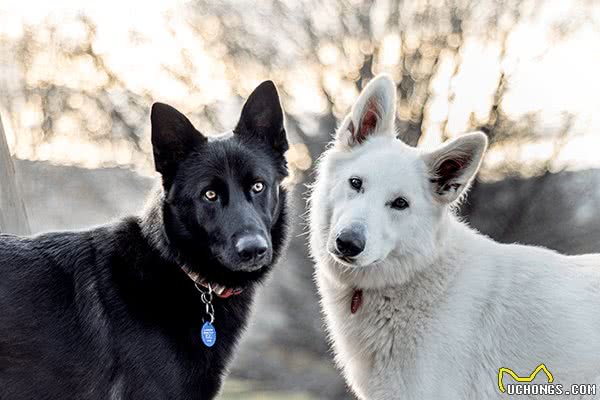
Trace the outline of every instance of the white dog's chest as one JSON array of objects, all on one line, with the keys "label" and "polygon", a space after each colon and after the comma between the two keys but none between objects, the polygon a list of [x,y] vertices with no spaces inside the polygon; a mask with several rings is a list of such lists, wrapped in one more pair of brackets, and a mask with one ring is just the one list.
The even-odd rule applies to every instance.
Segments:
[{"label": "white dog's chest", "polygon": [[393,381],[394,390],[401,390],[404,398],[422,398],[424,388],[429,386],[416,381],[419,377],[428,376],[434,378],[428,372],[432,363],[433,352],[429,352],[424,346],[423,339],[431,324],[430,305],[405,302],[405,296],[389,290],[363,290],[362,304],[354,315],[350,312],[354,288],[342,289],[331,283],[323,276],[317,272],[317,279],[330,334],[333,338],[337,362],[343,370],[352,387],[364,399],[378,399],[377,392],[381,393],[383,398],[389,398],[390,388],[388,384]]}]

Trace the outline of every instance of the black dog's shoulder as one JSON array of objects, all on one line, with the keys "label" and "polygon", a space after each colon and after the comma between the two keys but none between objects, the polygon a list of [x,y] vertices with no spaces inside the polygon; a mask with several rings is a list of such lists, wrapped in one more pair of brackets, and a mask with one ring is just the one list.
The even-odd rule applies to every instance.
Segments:
[{"label": "black dog's shoulder", "polygon": [[0,277],[4,277],[26,281],[33,285],[37,282],[47,285],[47,280],[55,274],[61,275],[66,274],[70,275],[86,273],[95,266],[100,265],[96,259],[99,255],[110,256],[132,244],[141,242],[141,235],[137,219],[132,217],[112,224],[100,226],[89,230],[46,233],[31,237],[22,237],[0,233]]},{"label": "black dog's shoulder", "polygon": [[77,269],[79,265],[87,265],[90,252],[90,247],[86,238],[87,233],[64,232],[44,234],[34,237],[20,237],[8,235],[0,235],[0,293],[4,293],[3,299],[9,298],[8,294],[18,291],[18,297],[25,302],[25,298],[38,298],[37,292],[52,297],[53,292],[47,288],[62,287],[67,285],[71,271]]},{"label": "black dog's shoulder", "polygon": [[[20,304],[34,307],[37,312],[35,320],[41,323],[48,317],[54,317],[54,314],[73,309],[73,304],[82,307],[91,301],[93,293],[106,291],[111,285],[110,270],[107,266],[115,259],[127,254],[126,248],[133,243],[142,243],[142,238],[135,218],[129,218],[116,223],[98,227],[85,231],[47,233],[31,237],[21,237],[4,234],[0,236],[0,307],[14,308]],[[5,328],[7,324],[1,324],[0,329]]]},{"label": "black dog's shoulder", "polygon": [[[90,286],[90,279],[76,279],[76,272],[79,277],[88,275],[95,264],[91,262],[94,252],[90,239],[92,232],[51,233],[25,238],[6,235],[0,235],[0,310],[0,375],[0,383],[7,398],[56,398],[60,395],[52,389],[58,386],[56,382],[68,382],[65,377],[71,374],[76,378],[88,367],[88,354],[78,354],[83,350],[95,355],[93,342],[100,338],[98,329],[85,329],[88,319],[84,313],[95,303],[89,300],[89,295],[80,286]],[[34,373],[36,385],[30,385]]]}]

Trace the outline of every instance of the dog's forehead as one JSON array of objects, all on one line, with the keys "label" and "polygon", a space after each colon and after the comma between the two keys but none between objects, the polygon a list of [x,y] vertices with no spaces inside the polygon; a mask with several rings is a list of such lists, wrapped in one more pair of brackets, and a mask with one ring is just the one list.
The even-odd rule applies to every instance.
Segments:
[{"label": "dog's forehead", "polygon": [[405,186],[412,182],[416,185],[419,185],[422,179],[424,170],[424,163],[419,151],[411,147],[406,145],[397,139],[391,138],[378,138],[378,140],[372,140],[364,144],[348,162],[347,167],[351,173],[356,174],[373,183],[387,187],[394,186],[395,183]]},{"label": "dog's forehead", "polygon": [[216,179],[224,179],[243,180],[249,177],[261,178],[269,180],[273,178],[272,161],[266,153],[259,148],[250,147],[236,140],[233,135],[222,135],[219,137],[213,138],[200,149],[186,162],[188,174],[193,174],[200,180],[210,182]]}]

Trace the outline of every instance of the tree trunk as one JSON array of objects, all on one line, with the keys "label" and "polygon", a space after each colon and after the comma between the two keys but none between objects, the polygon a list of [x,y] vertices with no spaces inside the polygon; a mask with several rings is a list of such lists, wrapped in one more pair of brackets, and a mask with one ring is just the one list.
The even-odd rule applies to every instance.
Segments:
[{"label": "tree trunk", "polygon": [[15,168],[10,153],[1,117],[0,115],[0,232],[22,235],[27,235],[31,233],[27,216],[15,174]]}]

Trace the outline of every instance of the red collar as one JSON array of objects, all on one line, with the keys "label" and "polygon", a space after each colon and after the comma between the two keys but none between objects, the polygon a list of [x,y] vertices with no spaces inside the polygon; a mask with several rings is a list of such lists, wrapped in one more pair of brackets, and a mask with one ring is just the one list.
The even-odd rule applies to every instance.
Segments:
[{"label": "red collar", "polygon": [[218,297],[225,299],[233,295],[239,295],[244,290],[241,288],[229,288],[222,285],[217,284],[210,282],[205,278],[201,276],[197,273],[191,270],[186,264],[181,266],[182,269],[195,284],[200,285],[205,288],[212,290]]},{"label": "red collar", "polygon": [[351,314],[355,314],[361,306],[363,301],[363,293],[362,289],[355,289],[352,296],[350,306]]}]

